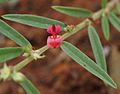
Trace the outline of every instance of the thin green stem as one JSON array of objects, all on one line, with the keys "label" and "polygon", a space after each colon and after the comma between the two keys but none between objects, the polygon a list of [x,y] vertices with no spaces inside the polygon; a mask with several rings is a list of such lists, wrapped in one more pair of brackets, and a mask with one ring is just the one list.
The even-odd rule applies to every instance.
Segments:
[{"label": "thin green stem", "polygon": [[102,9],[98,11],[93,14],[92,17],[93,21],[94,21],[100,18],[104,10]]},{"label": "thin green stem", "polygon": [[46,51],[46,50],[50,48],[46,45],[44,46],[43,47],[38,49],[38,50],[35,51],[40,55]]},{"label": "thin green stem", "polygon": [[27,65],[33,60],[34,60],[32,56],[30,56],[28,57],[16,65],[14,66],[14,70],[17,71],[21,70],[23,68]]},{"label": "thin green stem", "polygon": [[[19,71],[27,65],[32,61],[35,59],[31,56],[28,57],[16,65],[14,66],[14,70],[17,71]],[[40,55],[47,50],[48,50],[49,47],[47,46],[43,46],[43,47],[35,51]]]},{"label": "thin green stem", "polygon": [[86,20],[85,20],[76,26],[73,30],[73,31],[65,33],[62,37],[63,41],[64,40],[74,34],[87,26],[89,21],[87,18]]},{"label": "thin green stem", "polygon": [[106,13],[110,13],[111,10],[116,6],[117,6],[118,3],[120,3],[120,0],[112,0],[112,1],[108,3],[106,8],[105,11]]}]

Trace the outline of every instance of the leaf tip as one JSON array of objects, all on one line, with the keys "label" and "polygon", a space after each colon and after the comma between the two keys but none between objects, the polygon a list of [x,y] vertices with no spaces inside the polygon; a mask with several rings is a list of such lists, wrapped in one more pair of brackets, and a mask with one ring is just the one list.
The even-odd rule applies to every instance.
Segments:
[{"label": "leaf tip", "polygon": [[6,15],[2,15],[1,17],[5,19],[6,17]]},{"label": "leaf tip", "polygon": [[117,85],[113,80],[111,86],[111,87],[115,89],[117,89]]},{"label": "leaf tip", "polygon": [[116,89],[117,89],[117,84],[115,82],[113,88]]},{"label": "leaf tip", "polygon": [[56,10],[59,6],[51,6],[52,9]]}]

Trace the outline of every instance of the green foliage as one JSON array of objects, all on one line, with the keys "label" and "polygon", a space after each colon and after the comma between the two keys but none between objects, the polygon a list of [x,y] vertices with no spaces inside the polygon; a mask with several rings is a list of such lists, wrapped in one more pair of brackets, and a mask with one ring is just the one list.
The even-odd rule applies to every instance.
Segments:
[{"label": "green foliage", "polygon": [[[82,18],[88,17],[92,16],[91,17],[90,19],[87,19],[81,23],[75,26],[72,26],[72,28],[63,23],[63,22],[48,18],[40,16],[38,16],[27,14],[11,14],[3,15],[2,17],[5,19],[16,22],[26,25],[45,29],[49,26],[54,24],[56,25],[60,25],[63,31],[64,30],[65,30],[66,25],[69,28],[65,31],[69,31],[70,29],[70,32],[67,32],[61,36],[63,40],[84,28],[92,23],[92,21],[98,20],[101,16],[102,14],[102,18],[101,20],[103,33],[106,39],[108,40],[110,36],[109,23],[109,21],[110,19],[111,24],[119,31],[120,31],[120,20],[114,13],[110,13],[109,15],[109,19],[105,13],[102,12],[106,12],[106,9],[108,0],[101,0],[101,5],[103,9],[102,9],[94,14],[90,11],[86,9],[80,8],[71,7],[57,6],[52,6],[53,9],[67,15]],[[32,46],[29,41],[25,38],[19,33],[14,29],[8,25],[8,24],[1,20],[0,21],[0,33],[1,33],[7,37],[14,41],[19,45],[22,47],[1,48],[0,49],[0,62],[4,62],[17,57],[24,53],[25,59],[13,67],[8,67],[5,65],[0,71],[0,79],[5,80],[11,78],[18,83],[23,87],[27,94],[40,94],[40,93],[37,88],[33,85],[31,81],[29,80],[21,73],[15,72],[20,70],[28,64],[33,60],[35,59],[35,60],[45,57],[41,55],[44,52],[49,48],[48,45],[41,48],[37,50],[32,50]],[[64,41],[60,46],[63,51],[75,61],[84,68],[91,73],[102,80],[104,83],[114,88],[117,88],[117,85],[107,73],[107,67],[104,53],[103,52],[102,44],[101,43],[98,35],[94,27],[93,26],[89,26],[88,29],[88,33],[90,41],[95,58],[96,62],[95,62],[86,55],[76,47],[69,43]],[[7,0],[0,0],[0,3],[4,1],[9,1]],[[116,7],[117,11],[119,11],[119,7]]]},{"label": "green foliage", "polygon": [[103,52],[102,44],[101,43],[98,35],[94,27],[93,26],[89,26],[88,29],[88,33],[90,41],[92,48],[95,58],[96,62],[101,68],[107,72],[106,62],[104,53]]},{"label": "green foliage", "polygon": [[102,5],[101,3],[102,7],[102,8],[106,8],[106,6],[108,2],[108,0],[101,0],[102,2],[101,1]]},{"label": "green foliage", "polygon": [[109,85],[114,88],[116,88],[116,84],[115,83],[105,71],[100,67],[92,60],[77,48],[71,44],[67,42],[63,42],[61,46],[62,50],[69,56],[79,64],[91,73],[99,78]]},{"label": "green foliage", "polygon": [[101,22],[102,26],[102,30],[105,38],[107,40],[109,40],[110,36],[109,23],[107,16],[104,14],[102,16],[102,21]]},{"label": "green foliage", "polygon": [[8,20],[16,22],[27,25],[39,28],[44,28],[45,29],[50,25],[56,24],[61,26],[62,28],[63,29],[66,25],[62,22],[52,19],[40,16],[31,15],[27,14],[6,14],[8,15],[3,15],[2,17]]},{"label": "green foliage", "polygon": [[15,58],[21,55],[24,51],[22,48],[18,47],[11,47],[7,48],[0,48],[0,63],[2,63],[14,58]]},{"label": "green foliage", "polygon": [[71,7],[57,6],[52,6],[52,8],[59,12],[72,16],[76,17],[85,18],[83,17],[88,17],[92,15],[91,11],[87,10],[88,9],[79,8]]},{"label": "green foliage", "polygon": [[118,3],[116,7],[118,13],[120,13],[120,3]]},{"label": "green foliage", "polygon": [[27,93],[28,94],[40,94],[38,90],[36,88],[31,82],[32,81],[28,80],[25,76],[24,78],[20,83],[20,85],[24,88]]},{"label": "green foliage", "polygon": [[25,77],[22,73],[14,73],[12,77],[13,77],[13,80],[17,82],[23,87],[27,94],[40,94],[39,90],[34,86],[30,80]]},{"label": "green foliage", "polygon": [[26,39],[19,33],[14,29],[8,25],[8,24],[1,20],[0,21],[0,33],[1,33],[7,37],[14,41],[19,45],[23,47],[27,47],[32,48],[32,47],[28,40]]},{"label": "green foliage", "polygon": [[115,14],[111,12],[109,15],[109,19],[112,25],[120,32],[120,18],[118,18]]},{"label": "green foliage", "polygon": [[5,3],[11,0],[0,0],[0,3]]}]

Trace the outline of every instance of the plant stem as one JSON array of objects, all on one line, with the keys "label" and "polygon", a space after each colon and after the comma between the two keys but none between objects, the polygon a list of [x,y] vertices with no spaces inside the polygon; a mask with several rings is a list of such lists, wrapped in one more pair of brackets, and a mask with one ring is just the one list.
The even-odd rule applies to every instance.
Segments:
[{"label": "plant stem", "polygon": [[109,2],[105,10],[107,14],[108,13],[119,3],[120,3],[120,0],[111,0],[113,1]]},{"label": "plant stem", "polygon": [[[74,31],[68,32],[62,35],[62,39],[64,40],[74,34],[87,26],[92,22],[87,18],[88,19],[86,19],[75,27],[73,30]],[[28,57],[16,65],[14,66],[14,70],[17,71],[19,71],[27,65],[32,61],[35,59],[31,56]],[[105,8],[105,12],[108,13],[117,5],[118,2],[119,4],[120,0],[112,0],[112,1],[108,3],[107,7]],[[93,14],[91,18],[94,20],[92,21],[98,20],[101,16],[103,12],[103,9],[102,9],[98,11]],[[45,52],[45,51],[49,49],[50,48],[46,45],[47,46],[44,46],[41,48],[37,50],[34,51],[36,52],[40,55]]]},{"label": "plant stem", "polygon": [[63,41],[64,40],[74,34],[87,26],[89,21],[87,18],[86,20],[85,20],[76,26],[73,30],[73,31],[65,33],[62,37]]},{"label": "plant stem", "polygon": [[[19,71],[27,65],[32,61],[35,59],[31,56],[28,57],[16,65],[14,66],[14,70],[17,71]],[[40,55],[48,49],[48,46],[43,46],[43,47],[37,50],[36,50],[39,55]]]},{"label": "plant stem", "polygon": [[23,68],[27,65],[33,60],[34,60],[32,56],[30,56],[28,57],[16,65],[14,66],[14,70],[17,71],[21,70]]},{"label": "plant stem", "polygon": [[46,51],[46,50],[50,48],[46,45],[44,46],[43,47],[38,49],[38,50],[35,51],[40,55]]},{"label": "plant stem", "polygon": [[98,20],[101,16],[103,12],[103,9],[102,9],[98,11],[93,14],[91,18],[94,20],[92,21]]}]

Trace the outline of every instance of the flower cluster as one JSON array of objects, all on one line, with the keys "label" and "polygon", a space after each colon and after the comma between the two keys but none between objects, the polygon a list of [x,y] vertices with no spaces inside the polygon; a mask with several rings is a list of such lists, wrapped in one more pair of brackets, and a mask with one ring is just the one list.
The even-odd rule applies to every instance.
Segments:
[{"label": "flower cluster", "polygon": [[48,26],[47,31],[49,34],[52,34],[52,36],[48,36],[47,41],[47,45],[51,48],[58,48],[62,43],[62,37],[59,35],[57,34],[61,31],[61,27],[58,25],[51,25],[53,26]]}]

